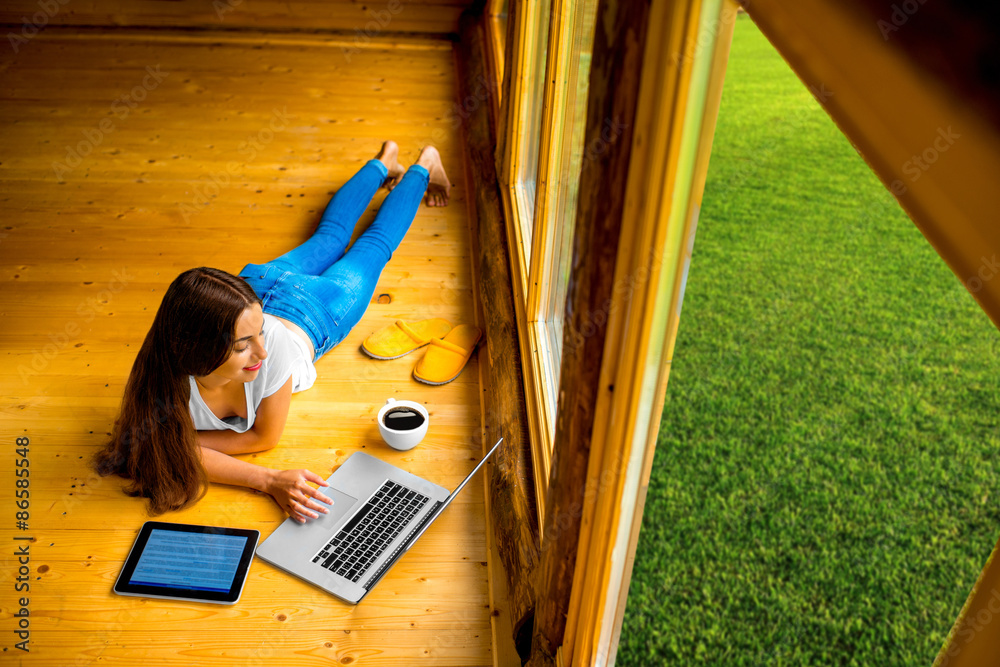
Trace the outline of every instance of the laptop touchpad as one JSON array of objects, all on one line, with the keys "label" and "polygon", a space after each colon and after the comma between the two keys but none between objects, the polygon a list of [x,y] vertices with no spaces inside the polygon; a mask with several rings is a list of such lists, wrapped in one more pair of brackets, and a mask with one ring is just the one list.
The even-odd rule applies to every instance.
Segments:
[{"label": "laptop touchpad", "polygon": [[319,487],[318,491],[332,500],[332,504],[327,505],[321,501],[317,501],[328,509],[329,513],[325,515],[319,512],[320,518],[311,522],[318,521],[325,525],[331,525],[337,521],[356,506],[358,499],[331,487]]}]

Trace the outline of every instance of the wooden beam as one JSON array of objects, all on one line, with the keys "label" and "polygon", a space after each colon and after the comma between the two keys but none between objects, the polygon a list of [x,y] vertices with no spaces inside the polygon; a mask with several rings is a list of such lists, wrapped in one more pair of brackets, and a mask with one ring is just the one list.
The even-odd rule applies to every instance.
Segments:
[{"label": "wooden beam", "polygon": [[[491,123],[490,109],[496,89],[485,58],[485,28],[482,15],[466,14],[460,21],[461,38],[458,47],[460,108],[467,142],[467,159],[472,182],[476,225],[473,242],[478,245],[477,285],[486,339],[486,359],[481,368],[484,391],[484,428],[488,440],[501,435],[506,439],[496,457],[496,465],[490,467],[490,518],[508,586],[509,609],[499,611],[510,614],[515,638],[521,633],[530,638],[535,601],[530,579],[538,564],[538,530],[523,384],[522,365],[517,330],[506,232],[494,162],[495,130]],[[527,643],[521,639],[519,649]]]},{"label": "wooden beam", "polygon": [[608,148],[582,165],[571,271],[568,287],[559,400],[550,485],[544,513],[545,521],[541,566],[538,578],[538,600],[530,666],[555,665],[556,651],[562,646],[570,604],[582,519],[591,442],[607,329],[607,306],[611,300],[631,151],[633,121],[636,113],[649,7],[647,2],[602,2],[598,8],[598,28],[595,32],[589,86],[587,125],[584,145],[598,145],[606,121],[618,124],[622,131],[603,144]]},{"label": "wooden beam", "polygon": [[642,77],[617,261],[596,405],[582,523],[570,610],[561,654],[564,664],[604,665],[616,651],[645,495],[658,436],[671,361],[704,186],[736,10],[721,0],[675,0],[653,4],[646,29],[658,38],[647,41],[642,66]]}]

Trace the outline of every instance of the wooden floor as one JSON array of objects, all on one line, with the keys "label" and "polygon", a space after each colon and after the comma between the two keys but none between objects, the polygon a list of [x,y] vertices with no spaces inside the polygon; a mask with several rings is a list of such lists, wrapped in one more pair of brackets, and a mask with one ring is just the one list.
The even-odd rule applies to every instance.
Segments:
[{"label": "wooden floor", "polygon": [[[305,467],[325,476],[355,451],[363,450],[449,488],[455,486],[481,456],[479,380],[476,356],[457,381],[437,388],[419,384],[409,376],[419,354],[379,363],[358,352],[363,337],[397,318],[445,317],[454,323],[475,323],[461,138],[453,110],[456,85],[450,42],[375,39],[365,46],[320,35],[49,29],[0,56],[3,101],[0,146],[0,329],[3,438],[3,604],[0,619],[4,663],[30,665],[414,665],[493,665],[482,474],[360,606],[350,606],[255,559],[240,603],[229,607],[116,596],[111,588],[145,515],[143,501],[126,497],[117,478],[97,479],[86,463],[109,432],[130,366],[167,285],[182,269],[205,265],[236,272],[246,263],[266,261],[307,239],[331,194],[377,151],[383,138],[397,139],[407,165],[427,142],[438,145],[454,186],[450,207],[422,210],[384,273],[369,312],[351,335],[319,363],[316,387],[294,397],[285,433],[277,449],[248,458],[271,467]],[[284,517],[270,497],[239,488],[213,485],[201,503],[162,520],[255,528],[266,537]],[[393,451],[380,442],[374,416],[387,397],[416,399],[428,405],[432,421],[425,443],[407,453]],[[30,507],[26,530],[15,529],[15,438],[30,437]],[[30,654],[16,649],[18,622],[10,603],[20,595],[28,599]],[[17,546],[30,546],[29,592],[14,593]],[[383,190],[362,219],[359,230],[372,219]]]}]

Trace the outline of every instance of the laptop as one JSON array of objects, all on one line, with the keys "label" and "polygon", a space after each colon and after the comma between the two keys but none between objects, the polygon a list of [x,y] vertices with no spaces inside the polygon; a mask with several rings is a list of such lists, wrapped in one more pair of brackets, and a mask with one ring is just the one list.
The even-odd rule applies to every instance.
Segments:
[{"label": "laptop", "polygon": [[494,453],[502,442],[501,438],[453,492],[362,452],[353,453],[327,480],[329,487],[320,487],[319,491],[334,501],[327,513],[302,524],[288,517],[256,550],[256,556],[325,590],[348,603],[357,604],[422,535]]}]

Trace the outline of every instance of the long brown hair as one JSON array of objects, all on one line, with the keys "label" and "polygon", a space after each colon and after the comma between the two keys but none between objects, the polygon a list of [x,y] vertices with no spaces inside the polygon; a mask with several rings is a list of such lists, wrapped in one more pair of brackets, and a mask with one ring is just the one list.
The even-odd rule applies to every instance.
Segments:
[{"label": "long brown hair", "polygon": [[233,350],[236,325],[244,310],[260,300],[244,281],[224,271],[204,267],[187,270],[176,278],[167,290],[135,361],[126,385],[119,415],[115,422],[110,441],[93,458],[94,467],[101,476],[116,474],[132,481],[125,489],[126,495],[148,497],[150,514],[155,515],[187,506],[204,496],[207,481],[188,404],[190,396],[189,375],[206,376],[223,364]]}]

